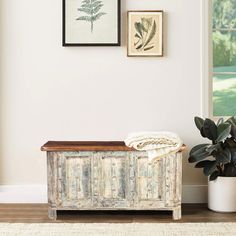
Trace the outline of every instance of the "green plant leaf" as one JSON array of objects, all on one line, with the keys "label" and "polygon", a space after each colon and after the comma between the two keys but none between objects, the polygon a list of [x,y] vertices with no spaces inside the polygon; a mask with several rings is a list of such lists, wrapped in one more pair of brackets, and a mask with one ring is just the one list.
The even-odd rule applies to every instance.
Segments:
[{"label": "green plant leaf", "polygon": [[82,4],[81,7],[82,8],[86,7],[84,8],[90,8],[90,9],[94,8],[98,6],[103,6],[102,1],[97,1],[93,3],[87,2]]},{"label": "green plant leaf", "polygon": [[189,156],[188,161],[189,163],[193,163],[203,160],[208,157],[209,157],[209,153],[207,152],[203,153],[201,155],[195,156]]},{"label": "green plant leaf", "polygon": [[224,123],[224,119],[222,118],[220,118],[217,122],[217,126],[218,126],[223,123]]},{"label": "green plant leaf", "polygon": [[203,126],[200,131],[200,132],[202,136],[202,137],[206,138],[206,134],[204,132]]},{"label": "green plant leaf", "polygon": [[141,43],[140,45],[136,47],[136,50],[141,49],[143,45]]},{"label": "green plant leaf", "polygon": [[82,3],[85,4],[90,4],[90,0],[83,0]]},{"label": "green plant leaf", "polygon": [[[91,4],[87,4],[86,2],[86,4],[82,4],[81,7],[82,8],[90,8],[91,6]],[[79,7],[78,11],[80,9]]]},{"label": "green plant leaf", "polygon": [[207,176],[211,175],[215,170],[217,166],[217,162],[215,161],[207,161],[207,164],[206,162],[203,170],[204,175]]},{"label": "green plant leaf", "polygon": [[217,170],[213,172],[210,176],[209,180],[212,181],[216,180],[217,178],[220,174],[221,173]]},{"label": "green plant leaf", "polygon": [[225,169],[224,172],[226,177],[236,177],[236,167],[234,163],[229,163],[225,165]]},{"label": "green plant leaf", "polygon": [[215,152],[213,155],[215,158],[218,164],[225,164],[230,162],[231,158],[231,154],[229,149],[228,148],[224,148],[226,149],[223,149],[220,151]]},{"label": "green plant leaf", "polygon": [[205,120],[199,117],[194,117],[194,121],[197,128],[201,131],[202,127],[203,128],[204,121]]},{"label": "green plant leaf", "polygon": [[143,35],[142,27],[141,23],[137,22],[136,21],[134,25],[136,30],[142,38]]},{"label": "green plant leaf", "polygon": [[208,164],[209,160],[206,160],[198,162],[195,166],[195,168],[203,168]]},{"label": "green plant leaf", "polygon": [[233,137],[229,138],[228,137],[225,141],[225,145],[226,143],[227,147],[229,147],[229,149],[235,148],[236,151],[236,142],[235,142]]},{"label": "green plant leaf", "polygon": [[97,14],[103,5],[104,4],[101,4],[93,8],[92,12],[93,14]]},{"label": "green plant leaf", "polygon": [[217,128],[217,137],[216,142],[220,142],[227,138],[230,134],[231,130],[231,124],[227,123],[221,123]]},{"label": "green plant leaf", "polygon": [[233,137],[229,138],[228,137],[225,141],[225,144],[226,146],[229,150],[231,154],[231,161],[235,163],[236,163],[236,142],[235,142]]},{"label": "green plant leaf", "polygon": [[156,33],[156,22],[154,19],[154,21],[151,32],[150,33],[148,38],[144,44],[144,47],[148,45],[152,40],[154,37]]},{"label": "green plant leaf", "polygon": [[236,116],[229,118],[226,122],[230,124],[231,124],[231,132],[232,138],[233,136],[235,140],[236,138]]},{"label": "green plant leaf", "polygon": [[145,32],[148,32],[152,24],[152,16],[151,18],[147,18],[143,17],[144,18],[141,18],[142,25]]},{"label": "green plant leaf", "polygon": [[144,51],[147,51],[152,49],[153,48],[155,47],[153,46],[148,47],[144,48]]},{"label": "green plant leaf", "polygon": [[209,144],[205,145],[207,144],[196,145],[190,152],[190,155],[188,161],[191,163],[197,162],[202,160],[209,156],[210,155],[209,152],[206,151],[206,147],[210,145]]},{"label": "green plant leaf", "polygon": [[92,9],[87,7],[82,7],[84,8],[78,8],[78,11],[84,12],[88,14],[88,15],[92,15]]},{"label": "green plant leaf", "polygon": [[102,5],[103,7],[102,1],[94,1],[96,2],[92,3],[91,4],[92,7],[96,7],[100,5]]},{"label": "green plant leaf", "polygon": [[99,13],[95,15],[92,16],[92,20],[94,21],[98,20],[101,16],[105,15],[107,13],[102,12],[100,13]]},{"label": "green plant leaf", "polygon": [[221,147],[220,143],[218,143],[214,145],[208,145],[210,146],[206,147],[206,151],[210,154],[214,151],[216,151]]},{"label": "green plant leaf", "polygon": [[223,152],[225,156],[225,161],[226,161],[230,162],[231,160],[231,154],[230,149],[226,147],[225,149],[224,147],[224,152]]},{"label": "green plant leaf", "polygon": [[90,21],[92,20],[91,17],[92,16],[80,16],[82,17],[78,17],[76,20]]},{"label": "green plant leaf", "polygon": [[196,153],[196,151],[201,150],[206,150],[207,147],[211,146],[211,144],[201,144],[194,146],[190,151],[190,156],[194,153]]},{"label": "green plant leaf", "polygon": [[213,141],[215,141],[217,138],[217,127],[215,123],[213,123],[215,122],[207,118],[204,122],[203,127],[204,132],[207,138]]},{"label": "green plant leaf", "polygon": [[236,164],[236,151],[231,151],[231,161]]}]

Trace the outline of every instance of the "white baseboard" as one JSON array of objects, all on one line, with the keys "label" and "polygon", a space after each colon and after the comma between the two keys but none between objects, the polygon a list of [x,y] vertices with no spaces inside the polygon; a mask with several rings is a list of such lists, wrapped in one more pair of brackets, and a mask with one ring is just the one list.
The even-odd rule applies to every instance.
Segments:
[{"label": "white baseboard", "polygon": [[[0,185],[0,203],[47,203],[47,186],[45,185]],[[183,185],[183,203],[206,203],[207,201],[207,185]]]},{"label": "white baseboard", "polygon": [[0,203],[46,203],[47,201],[47,186],[45,185],[0,185]]}]

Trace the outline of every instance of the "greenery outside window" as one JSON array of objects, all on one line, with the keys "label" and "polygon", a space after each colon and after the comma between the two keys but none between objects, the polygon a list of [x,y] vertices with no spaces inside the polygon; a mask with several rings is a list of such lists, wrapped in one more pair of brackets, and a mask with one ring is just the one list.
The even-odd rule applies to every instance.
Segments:
[{"label": "greenery outside window", "polygon": [[212,46],[213,54],[213,116],[236,116],[236,0],[212,0],[212,8],[213,12],[212,17],[212,38],[213,44]]}]

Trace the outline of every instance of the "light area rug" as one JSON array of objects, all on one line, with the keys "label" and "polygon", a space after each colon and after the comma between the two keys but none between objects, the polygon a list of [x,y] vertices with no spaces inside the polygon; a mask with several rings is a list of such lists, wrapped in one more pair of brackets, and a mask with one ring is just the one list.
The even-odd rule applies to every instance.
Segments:
[{"label": "light area rug", "polygon": [[227,236],[236,236],[236,223],[129,223],[120,224],[110,223],[76,223],[72,224],[64,223],[42,223],[38,224],[6,223],[0,223],[0,236],[92,236],[160,236]]}]

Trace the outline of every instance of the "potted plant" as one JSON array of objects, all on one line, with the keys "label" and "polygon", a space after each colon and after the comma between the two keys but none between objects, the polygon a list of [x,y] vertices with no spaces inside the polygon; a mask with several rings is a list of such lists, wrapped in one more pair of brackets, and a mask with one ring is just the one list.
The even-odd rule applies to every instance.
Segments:
[{"label": "potted plant", "polygon": [[203,168],[204,175],[209,176],[208,181],[208,205],[209,209],[220,212],[236,212],[236,117],[232,117],[225,121],[221,117],[216,123],[210,119],[203,119],[199,117],[194,117],[195,123],[201,134],[204,138],[208,138],[212,143],[208,143],[200,144],[192,148],[190,152],[188,161],[191,163],[196,163],[195,168]]}]

